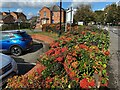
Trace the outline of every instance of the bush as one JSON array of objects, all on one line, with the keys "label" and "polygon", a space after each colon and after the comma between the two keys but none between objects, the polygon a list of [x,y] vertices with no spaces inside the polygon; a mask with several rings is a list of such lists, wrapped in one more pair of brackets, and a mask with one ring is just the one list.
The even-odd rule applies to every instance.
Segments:
[{"label": "bush", "polygon": [[17,23],[13,23],[15,24],[4,24],[1,26],[1,30],[10,30],[23,29],[30,28],[30,23],[21,23],[19,27]]},{"label": "bush", "polygon": [[[57,40],[52,43],[51,42],[50,49],[46,53],[41,56],[40,57],[39,62],[46,66],[46,69],[42,71],[43,72],[39,74],[43,76],[41,77],[39,77],[38,82],[35,78],[36,81],[35,82],[37,86],[34,87],[47,88],[58,88],[62,89],[71,88],[78,88],[83,89],[94,88],[102,86],[103,87],[107,87],[108,85],[108,75],[106,70],[109,59],[110,61],[109,42],[109,34],[107,35],[105,34],[107,33],[102,30],[91,31],[91,27],[85,27],[85,29],[83,30],[77,30],[70,32],[65,33],[65,35],[61,37]],[[19,80],[19,82],[23,82],[18,77],[15,81],[13,77],[9,81],[7,86],[10,88],[14,88],[11,84],[16,81],[16,84]],[[29,83],[28,80],[30,79],[26,79],[27,83]],[[32,80],[31,78],[31,82],[34,82],[33,78]],[[38,71],[42,69],[40,67]],[[24,87],[26,87],[26,85],[21,86]],[[15,87],[18,88],[19,86]],[[31,88],[31,86],[28,87]]]}]

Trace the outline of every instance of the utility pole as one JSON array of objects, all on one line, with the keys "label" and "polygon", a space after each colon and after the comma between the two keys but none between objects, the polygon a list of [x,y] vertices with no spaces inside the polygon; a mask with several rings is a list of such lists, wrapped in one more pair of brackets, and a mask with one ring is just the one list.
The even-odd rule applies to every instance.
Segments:
[{"label": "utility pole", "polygon": [[73,30],[71,29],[72,19],[72,6],[70,9],[71,14],[70,12],[70,30]]},{"label": "utility pole", "polygon": [[61,30],[61,25],[62,15],[61,10],[62,12],[62,0],[60,0],[60,25],[59,36],[60,37],[62,31]]},{"label": "utility pole", "polygon": [[10,10],[8,10],[9,12],[10,15]]},{"label": "utility pole", "polygon": [[67,14],[68,12],[66,10],[66,14],[65,25],[65,32],[67,32]]}]

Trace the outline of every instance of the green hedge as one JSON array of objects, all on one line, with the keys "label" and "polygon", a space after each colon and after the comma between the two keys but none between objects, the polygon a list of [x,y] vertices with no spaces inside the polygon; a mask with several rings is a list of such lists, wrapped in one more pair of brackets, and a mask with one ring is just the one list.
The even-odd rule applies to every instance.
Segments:
[{"label": "green hedge", "polygon": [[30,28],[30,23],[21,23],[20,26],[16,23],[12,24],[3,24],[0,28],[0,30],[9,30],[22,29]]}]

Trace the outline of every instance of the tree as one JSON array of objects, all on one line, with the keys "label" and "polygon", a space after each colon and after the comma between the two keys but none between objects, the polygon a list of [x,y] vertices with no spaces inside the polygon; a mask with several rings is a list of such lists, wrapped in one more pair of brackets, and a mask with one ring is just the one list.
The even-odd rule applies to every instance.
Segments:
[{"label": "tree", "polygon": [[105,8],[105,14],[104,12],[105,18],[105,22],[107,23],[111,23],[115,25],[116,24],[119,22],[120,22],[120,6],[117,6],[116,4],[112,4],[108,6]]},{"label": "tree", "polygon": [[104,11],[100,10],[98,10],[94,12],[95,16],[95,22],[98,23],[104,24]]},{"label": "tree", "polygon": [[34,28],[37,22],[37,19],[40,17],[36,16],[31,17],[29,20],[30,25],[31,23],[30,28]]},{"label": "tree", "polygon": [[92,10],[91,11],[91,6],[89,5],[83,5],[83,4],[79,6],[74,16],[74,19],[76,22],[83,21],[85,25],[86,25],[90,22],[95,20],[94,16],[95,16]]}]

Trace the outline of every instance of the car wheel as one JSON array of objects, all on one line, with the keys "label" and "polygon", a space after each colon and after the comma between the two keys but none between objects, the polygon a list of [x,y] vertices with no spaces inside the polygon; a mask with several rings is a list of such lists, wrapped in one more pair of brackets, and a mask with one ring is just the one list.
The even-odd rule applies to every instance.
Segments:
[{"label": "car wheel", "polygon": [[22,49],[18,46],[15,46],[11,47],[10,51],[12,55],[18,56],[22,54]]}]

